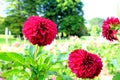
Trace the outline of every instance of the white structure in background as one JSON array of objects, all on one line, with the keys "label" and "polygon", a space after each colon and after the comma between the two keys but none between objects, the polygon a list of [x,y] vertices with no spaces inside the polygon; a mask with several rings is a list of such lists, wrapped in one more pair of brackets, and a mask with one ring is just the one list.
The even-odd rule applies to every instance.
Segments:
[{"label": "white structure in background", "polygon": [[9,35],[8,31],[9,32],[7,27],[6,26],[5,30],[6,42],[6,48],[8,48],[8,33]]},{"label": "white structure in background", "polygon": [[9,31],[9,36],[11,36],[11,31]]},{"label": "white structure in background", "polygon": [[3,48],[5,49],[3,50],[9,51],[9,41],[8,43],[9,39],[10,35],[11,37],[11,30],[10,32],[7,26],[5,29],[5,44],[6,44]]}]

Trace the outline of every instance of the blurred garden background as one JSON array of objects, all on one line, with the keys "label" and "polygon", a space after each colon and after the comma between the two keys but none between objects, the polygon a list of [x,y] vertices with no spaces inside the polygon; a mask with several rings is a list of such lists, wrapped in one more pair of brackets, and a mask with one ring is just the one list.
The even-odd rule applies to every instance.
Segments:
[{"label": "blurred garden background", "polygon": [[[22,30],[23,24],[29,16],[34,15],[38,15],[53,20],[57,25],[58,33],[56,38],[51,44],[44,47],[43,52],[55,55],[57,59],[61,60],[60,61],[69,59],[68,58],[68,54],[75,49],[81,48],[89,51],[98,55],[102,58],[103,64],[104,65],[100,75],[96,78],[93,80],[112,80],[112,77],[116,74],[120,76],[120,61],[119,56],[120,58],[120,53],[119,49],[120,45],[117,41],[111,42],[102,37],[101,32],[101,26],[104,20],[108,17],[116,17],[120,18],[120,4],[119,0],[101,0],[101,4],[98,0],[89,0],[91,1],[85,0],[0,0],[0,11],[1,9],[0,16],[0,52],[16,52],[22,54],[28,50],[32,53],[34,51],[31,44],[25,39],[22,33]],[[71,74],[70,70],[66,68],[66,61],[64,65],[63,61],[62,63],[56,64],[55,68],[57,76],[55,74],[51,76],[49,76],[47,80],[55,80],[51,78],[56,76],[56,80],[83,80],[81,79],[77,79],[74,77],[70,78]],[[26,77],[22,78],[20,76],[22,75],[16,75],[17,72],[13,71],[11,71],[4,73],[6,71],[10,69],[13,65],[9,62],[5,62],[1,60],[0,63],[0,78],[3,72],[7,80],[27,80]],[[120,78],[118,79],[113,79],[115,80],[119,80]],[[64,71],[61,70],[64,69]],[[105,2],[108,1],[107,3]],[[60,65],[62,64],[63,66]]]}]

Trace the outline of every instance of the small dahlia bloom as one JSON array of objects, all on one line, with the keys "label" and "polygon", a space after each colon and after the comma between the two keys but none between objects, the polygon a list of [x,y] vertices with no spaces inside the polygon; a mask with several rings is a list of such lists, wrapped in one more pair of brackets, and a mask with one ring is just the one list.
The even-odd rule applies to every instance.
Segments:
[{"label": "small dahlia bloom", "polygon": [[118,25],[120,25],[120,22],[118,18],[110,17],[112,18],[108,18],[105,20],[104,21],[102,25],[102,36],[106,38],[106,39],[111,41],[116,40],[117,40],[116,33],[117,35],[118,29]]},{"label": "small dahlia bloom", "polygon": [[30,16],[24,23],[24,25],[22,31],[25,36],[33,45],[38,44],[40,46],[44,46],[51,43],[54,39],[56,37],[57,31],[56,25],[57,26],[55,23],[48,19],[42,17],[36,16]]},{"label": "small dahlia bloom", "polygon": [[70,53],[68,60],[68,66],[71,70],[74,74],[75,72],[75,75],[79,78],[90,78],[91,79],[95,77],[96,76],[98,76],[102,69],[102,65],[103,67],[102,62],[100,57],[95,54],[90,53],[82,49],[76,49],[78,50],[74,50],[74,51]]}]

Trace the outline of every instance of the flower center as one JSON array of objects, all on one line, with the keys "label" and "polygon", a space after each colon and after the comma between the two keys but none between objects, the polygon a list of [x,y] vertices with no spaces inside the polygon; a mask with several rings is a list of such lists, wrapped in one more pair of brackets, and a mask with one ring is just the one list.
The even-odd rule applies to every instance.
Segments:
[{"label": "flower center", "polygon": [[87,58],[83,61],[84,65],[87,65],[92,63],[92,61],[91,57],[85,57]]},{"label": "flower center", "polygon": [[40,29],[40,30],[44,31],[48,29],[47,28],[46,29],[43,23],[41,23],[39,27]]}]

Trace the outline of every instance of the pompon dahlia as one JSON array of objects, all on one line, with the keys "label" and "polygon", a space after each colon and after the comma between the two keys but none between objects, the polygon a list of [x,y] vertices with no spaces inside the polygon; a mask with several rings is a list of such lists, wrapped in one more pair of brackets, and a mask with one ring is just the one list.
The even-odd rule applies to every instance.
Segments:
[{"label": "pompon dahlia", "polygon": [[50,21],[52,20],[47,19],[37,16],[31,16],[25,21],[22,31],[25,36],[33,45],[38,44],[40,46],[44,46],[51,43],[54,39],[56,37],[57,31],[56,25],[57,26],[54,22]]},{"label": "pompon dahlia", "polygon": [[102,25],[102,36],[106,38],[106,39],[111,41],[116,40],[117,40],[116,33],[117,35],[118,29],[118,25],[120,25],[120,22],[118,18],[110,17],[112,18],[108,18],[105,20],[104,21]]},{"label": "pompon dahlia", "polygon": [[90,78],[91,79],[95,77],[96,76],[98,76],[102,69],[102,65],[103,67],[102,63],[101,58],[100,58],[95,54],[90,53],[82,49],[76,49],[78,50],[74,50],[74,51],[70,53],[68,60],[68,66],[71,70],[74,74],[75,73],[78,78]]}]

